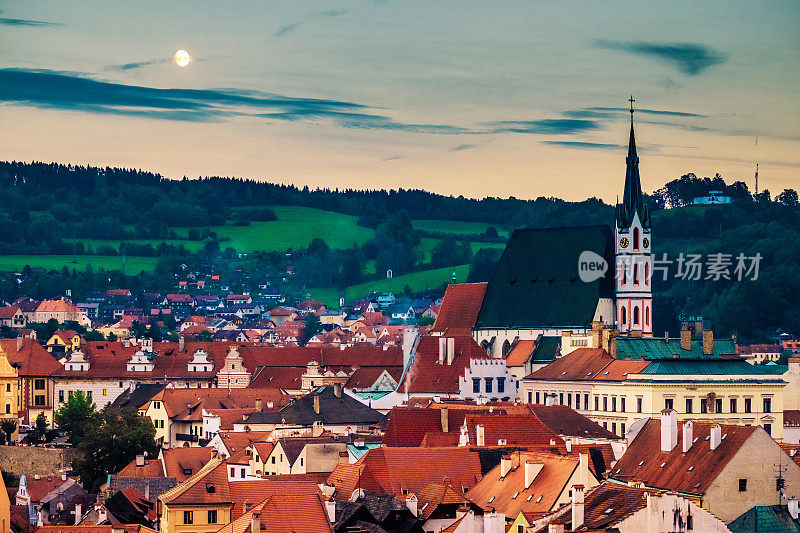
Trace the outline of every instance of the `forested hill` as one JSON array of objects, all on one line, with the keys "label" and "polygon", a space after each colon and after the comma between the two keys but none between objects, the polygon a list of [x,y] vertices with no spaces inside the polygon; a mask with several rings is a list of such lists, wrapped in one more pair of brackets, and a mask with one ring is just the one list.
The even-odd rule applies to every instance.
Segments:
[{"label": "forested hill", "polygon": [[[26,264],[61,271],[48,277],[43,273],[31,282],[40,297],[94,289],[99,280],[112,285],[164,291],[178,265],[211,265],[217,269],[247,269],[255,278],[286,272],[286,251],[301,252],[292,256],[295,287],[280,287],[285,292],[314,293],[312,287],[340,295],[347,286],[363,290],[390,268],[397,274],[421,274],[458,267],[474,281],[487,279],[511,229],[613,223],[613,208],[595,198],[575,203],[544,197],[533,200],[486,198],[481,200],[440,195],[420,190],[316,190],[249,180],[217,177],[174,180],[140,170],[34,163],[2,162],[0,166],[0,224],[0,258],[15,256],[17,261],[4,270],[20,269]],[[738,333],[745,340],[769,341],[779,330],[800,334],[800,204],[795,190],[785,190],[772,197],[767,190],[754,197],[743,182],[727,183],[722,177],[700,178],[690,174],[670,181],[647,197],[653,216],[653,249],[657,259],[666,253],[672,269],[666,280],[655,276],[655,330],[676,332],[678,315],[703,315],[720,334]],[[707,279],[681,279],[675,275],[680,254],[700,253],[704,259],[715,253],[761,257],[757,280]],[[91,257],[96,270],[101,262],[127,256],[129,275],[81,276],[81,258]],[[692,199],[716,189],[733,198],[729,205],[692,206]],[[0,297],[7,298],[27,289],[9,278],[0,284]],[[46,256],[49,263],[28,260]],[[248,253],[245,265],[237,254]],[[59,259],[71,253],[71,263]]]}]

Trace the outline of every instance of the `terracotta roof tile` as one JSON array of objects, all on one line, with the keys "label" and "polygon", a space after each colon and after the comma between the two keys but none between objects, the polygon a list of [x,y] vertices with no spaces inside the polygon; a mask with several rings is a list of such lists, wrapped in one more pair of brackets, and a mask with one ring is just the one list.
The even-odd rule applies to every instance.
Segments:
[{"label": "terracotta roof tile", "polygon": [[683,422],[677,422],[678,444],[669,452],[661,452],[661,420],[649,419],[609,474],[609,478],[626,482],[631,481],[644,483],[646,486],[690,494],[702,495],[749,438],[760,427],[756,426],[722,425],[722,441],[714,451],[709,450],[709,441],[705,440],[714,424],[697,422],[693,422],[693,434],[696,440],[687,453],[683,454],[681,441]]},{"label": "terracotta roof tile", "polygon": [[145,459],[145,463],[144,466],[136,466],[136,459],[133,460],[121,470],[117,473],[117,477],[136,478],[158,478],[165,477],[162,460],[158,458],[156,459]]},{"label": "terracotta roof tile", "polygon": [[425,393],[456,394],[460,390],[459,377],[463,376],[466,369],[469,365],[471,359],[488,357],[486,351],[470,336],[454,337],[455,347],[455,357],[450,365],[438,363],[440,337],[424,336],[419,340],[414,358],[414,363],[397,390],[404,393]]},{"label": "terracotta roof tile", "polygon": [[592,420],[569,407],[565,405],[555,405],[549,406],[538,404],[528,404],[527,406],[536,417],[558,435],[587,438],[619,439],[618,437]]},{"label": "terracotta roof tile", "polygon": [[519,340],[506,357],[506,363],[508,367],[514,367],[523,366],[528,360],[532,354],[536,346],[536,340]]},{"label": "terracotta roof tile", "polygon": [[464,283],[462,284],[451,284],[447,286],[440,310],[436,317],[433,327],[430,331],[454,335],[470,335],[478,317],[488,283]]},{"label": "terracotta roof tile", "polygon": [[530,374],[526,379],[553,381],[567,381],[586,380],[596,375],[605,367],[614,360],[604,349],[580,348],[560,358]]},{"label": "terracotta roof tile", "polygon": [[173,477],[180,483],[185,481],[198,472],[211,460],[213,449],[206,447],[182,447],[180,448],[164,449],[162,453],[164,468],[166,472],[166,477]]}]

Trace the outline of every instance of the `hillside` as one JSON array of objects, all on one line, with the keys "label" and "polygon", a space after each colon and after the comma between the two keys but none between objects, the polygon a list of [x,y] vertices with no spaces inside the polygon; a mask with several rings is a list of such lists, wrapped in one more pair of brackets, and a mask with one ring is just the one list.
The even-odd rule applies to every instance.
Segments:
[{"label": "hillside", "polygon": [[[530,200],[488,198],[480,200],[444,196],[418,190],[381,191],[315,190],[238,179],[218,178],[172,181],[155,174],[136,170],[0,162],[0,181],[6,194],[0,197],[0,271],[25,272],[23,282],[7,274],[0,279],[0,298],[9,299],[27,291],[33,296],[55,296],[69,288],[78,299],[84,291],[118,286],[166,292],[174,289],[176,276],[190,270],[218,273],[234,281],[232,290],[256,290],[264,279],[290,297],[314,296],[336,305],[340,297],[354,299],[373,291],[412,292],[441,289],[455,269],[457,281],[488,279],[507,238],[515,228],[613,223],[613,208],[595,199],[574,203],[552,198]],[[656,257],[665,252],[673,262],[683,253],[762,254],[759,278],[752,281],[655,279],[655,331],[676,330],[678,314],[704,315],[720,333],[737,333],[747,339],[767,340],[779,330],[800,332],[800,212],[795,191],[785,191],[772,202],[767,191],[754,198],[743,183],[687,175],[668,183],[648,198],[653,212],[653,240]],[[706,192],[710,186],[736,198],[733,205],[690,206],[692,197]]]}]

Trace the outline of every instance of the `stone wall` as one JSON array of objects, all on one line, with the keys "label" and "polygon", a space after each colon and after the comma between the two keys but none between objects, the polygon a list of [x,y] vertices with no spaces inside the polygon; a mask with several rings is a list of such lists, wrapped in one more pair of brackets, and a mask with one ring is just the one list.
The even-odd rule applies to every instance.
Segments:
[{"label": "stone wall", "polygon": [[11,473],[17,476],[24,475],[33,479],[35,475],[44,476],[58,475],[65,471],[69,471],[73,460],[76,454],[75,450],[71,448],[56,448],[9,446],[0,446],[0,470]]}]

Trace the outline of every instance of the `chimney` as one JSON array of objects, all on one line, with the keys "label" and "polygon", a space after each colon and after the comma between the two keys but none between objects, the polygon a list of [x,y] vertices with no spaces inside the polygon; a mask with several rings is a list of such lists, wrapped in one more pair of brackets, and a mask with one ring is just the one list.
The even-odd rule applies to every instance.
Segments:
[{"label": "chimney", "polygon": [[584,487],[588,484],[590,472],[589,467],[589,453],[579,453],[579,473],[578,482],[584,485]]},{"label": "chimney", "polygon": [[17,341],[16,346],[17,352],[20,352],[22,350],[23,344],[24,340],[23,342],[24,337],[22,335],[18,335],[17,337]]},{"label": "chimney", "polygon": [[440,410],[441,425],[443,433],[449,433],[449,412],[447,407],[442,407]]},{"label": "chimney", "polygon": [[609,340],[609,349],[608,351],[610,355],[614,358],[616,358],[617,354],[617,340],[616,335]]},{"label": "chimney", "polygon": [[661,452],[671,452],[673,448],[677,445],[677,416],[675,411],[671,409],[666,409],[661,412]]},{"label": "chimney", "polygon": [[485,429],[483,425],[479,424],[480,425],[476,425],[476,446],[484,446],[485,444],[485,433],[484,431]]},{"label": "chimney", "polygon": [[713,330],[704,330],[702,333],[702,346],[704,355],[712,355],[714,352],[714,345]]},{"label": "chimney", "polygon": [[720,445],[721,441],[721,427],[718,423],[711,428],[710,433],[710,450],[712,451],[716,449]]},{"label": "chimney", "polygon": [[342,397],[342,384],[337,382],[338,383],[334,383],[333,388],[334,395],[337,399]]},{"label": "chimney", "polygon": [[528,461],[526,461],[524,465],[524,484],[525,489],[528,489],[542,469],[542,465]]},{"label": "chimney", "polygon": [[315,413],[319,414],[320,412],[320,401],[318,393],[314,393],[313,398],[313,408],[315,412]]},{"label": "chimney", "polygon": [[185,339],[183,335],[180,335],[179,337],[178,346],[178,350],[179,352],[183,352],[185,348]]},{"label": "chimney", "polygon": [[792,498],[788,501],[787,505],[788,511],[792,518],[792,519],[797,520],[800,515],[800,503],[796,497],[792,496]]},{"label": "chimney", "polygon": [[512,460],[510,456],[504,455],[501,459],[500,466],[501,470],[500,471],[500,477],[501,479],[505,477],[511,469],[511,464]]},{"label": "chimney", "polygon": [[693,423],[690,421],[685,421],[683,425],[683,448],[682,446],[683,453],[687,453],[691,449],[693,441]]},{"label": "chimney", "polygon": [[451,338],[447,338],[447,355],[446,353],[447,361],[447,365],[452,365],[455,355],[455,338],[449,337]]},{"label": "chimney", "polygon": [[82,517],[82,505],[78,502],[75,506],[74,513],[75,511],[75,516],[74,525],[77,526],[79,525]]},{"label": "chimney", "polygon": [[680,348],[687,351],[691,349],[691,331],[687,329],[682,329],[680,332]]},{"label": "chimney", "polygon": [[149,480],[145,485],[144,491],[144,496],[145,500],[150,500],[150,485]]},{"label": "chimney", "polygon": [[107,520],[107,512],[105,508],[101,506],[98,510],[98,513],[97,524],[101,524]]},{"label": "chimney", "polygon": [[261,530],[261,519],[260,512],[254,510],[251,516],[251,532],[255,533]]},{"label": "chimney", "polygon": [[406,505],[409,510],[415,517],[418,516],[418,498],[414,494],[410,494],[407,498],[405,502]]},{"label": "chimney", "polygon": [[331,499],[330,500],[326,500],[325,505],[327,515],[330,522],[333,523],[336,521],[336,505],[335,500]]},{"label": "chimney", "polygon": [[483,533],[505,533],[506,530],[505,525],[505,516],[503,513],[499,513],[492,510],[492,511],[484,513],[483,522]]},{"label": "chimney", "polygon": [[578,484],[573,486],[572,493],[572,524],[571,529],[576,529],[580,527],[584,524],[584,513],[585,509],[584,496],[584,485]]},{"label": "chimney", "polygon": [[143,454],[138,454],[140,455],[136,455],[136,465],[137,467],[141,467],[145,466],[145,458]]},{"label": "chimney", "polygon": [[257,412],[261,412],[262,408],[262,399],[260,398],[256,398],[255,401],[255,409]]},{"label": "chimney", "polygon": [[669,340],[669,331],[667,330],[665,330],[664,335],[664,340],[666,344]]},{"label": "chimney", "polygon": [[572,446],[572,442],[570,438],[565,441],[565,445],[567,453],[571,453]]},{"label": "chimney", "polygon": [[443,365],[445,358],[447,346],[447,338],[443,337],[439,337],[439,341],[438,363]]}]

